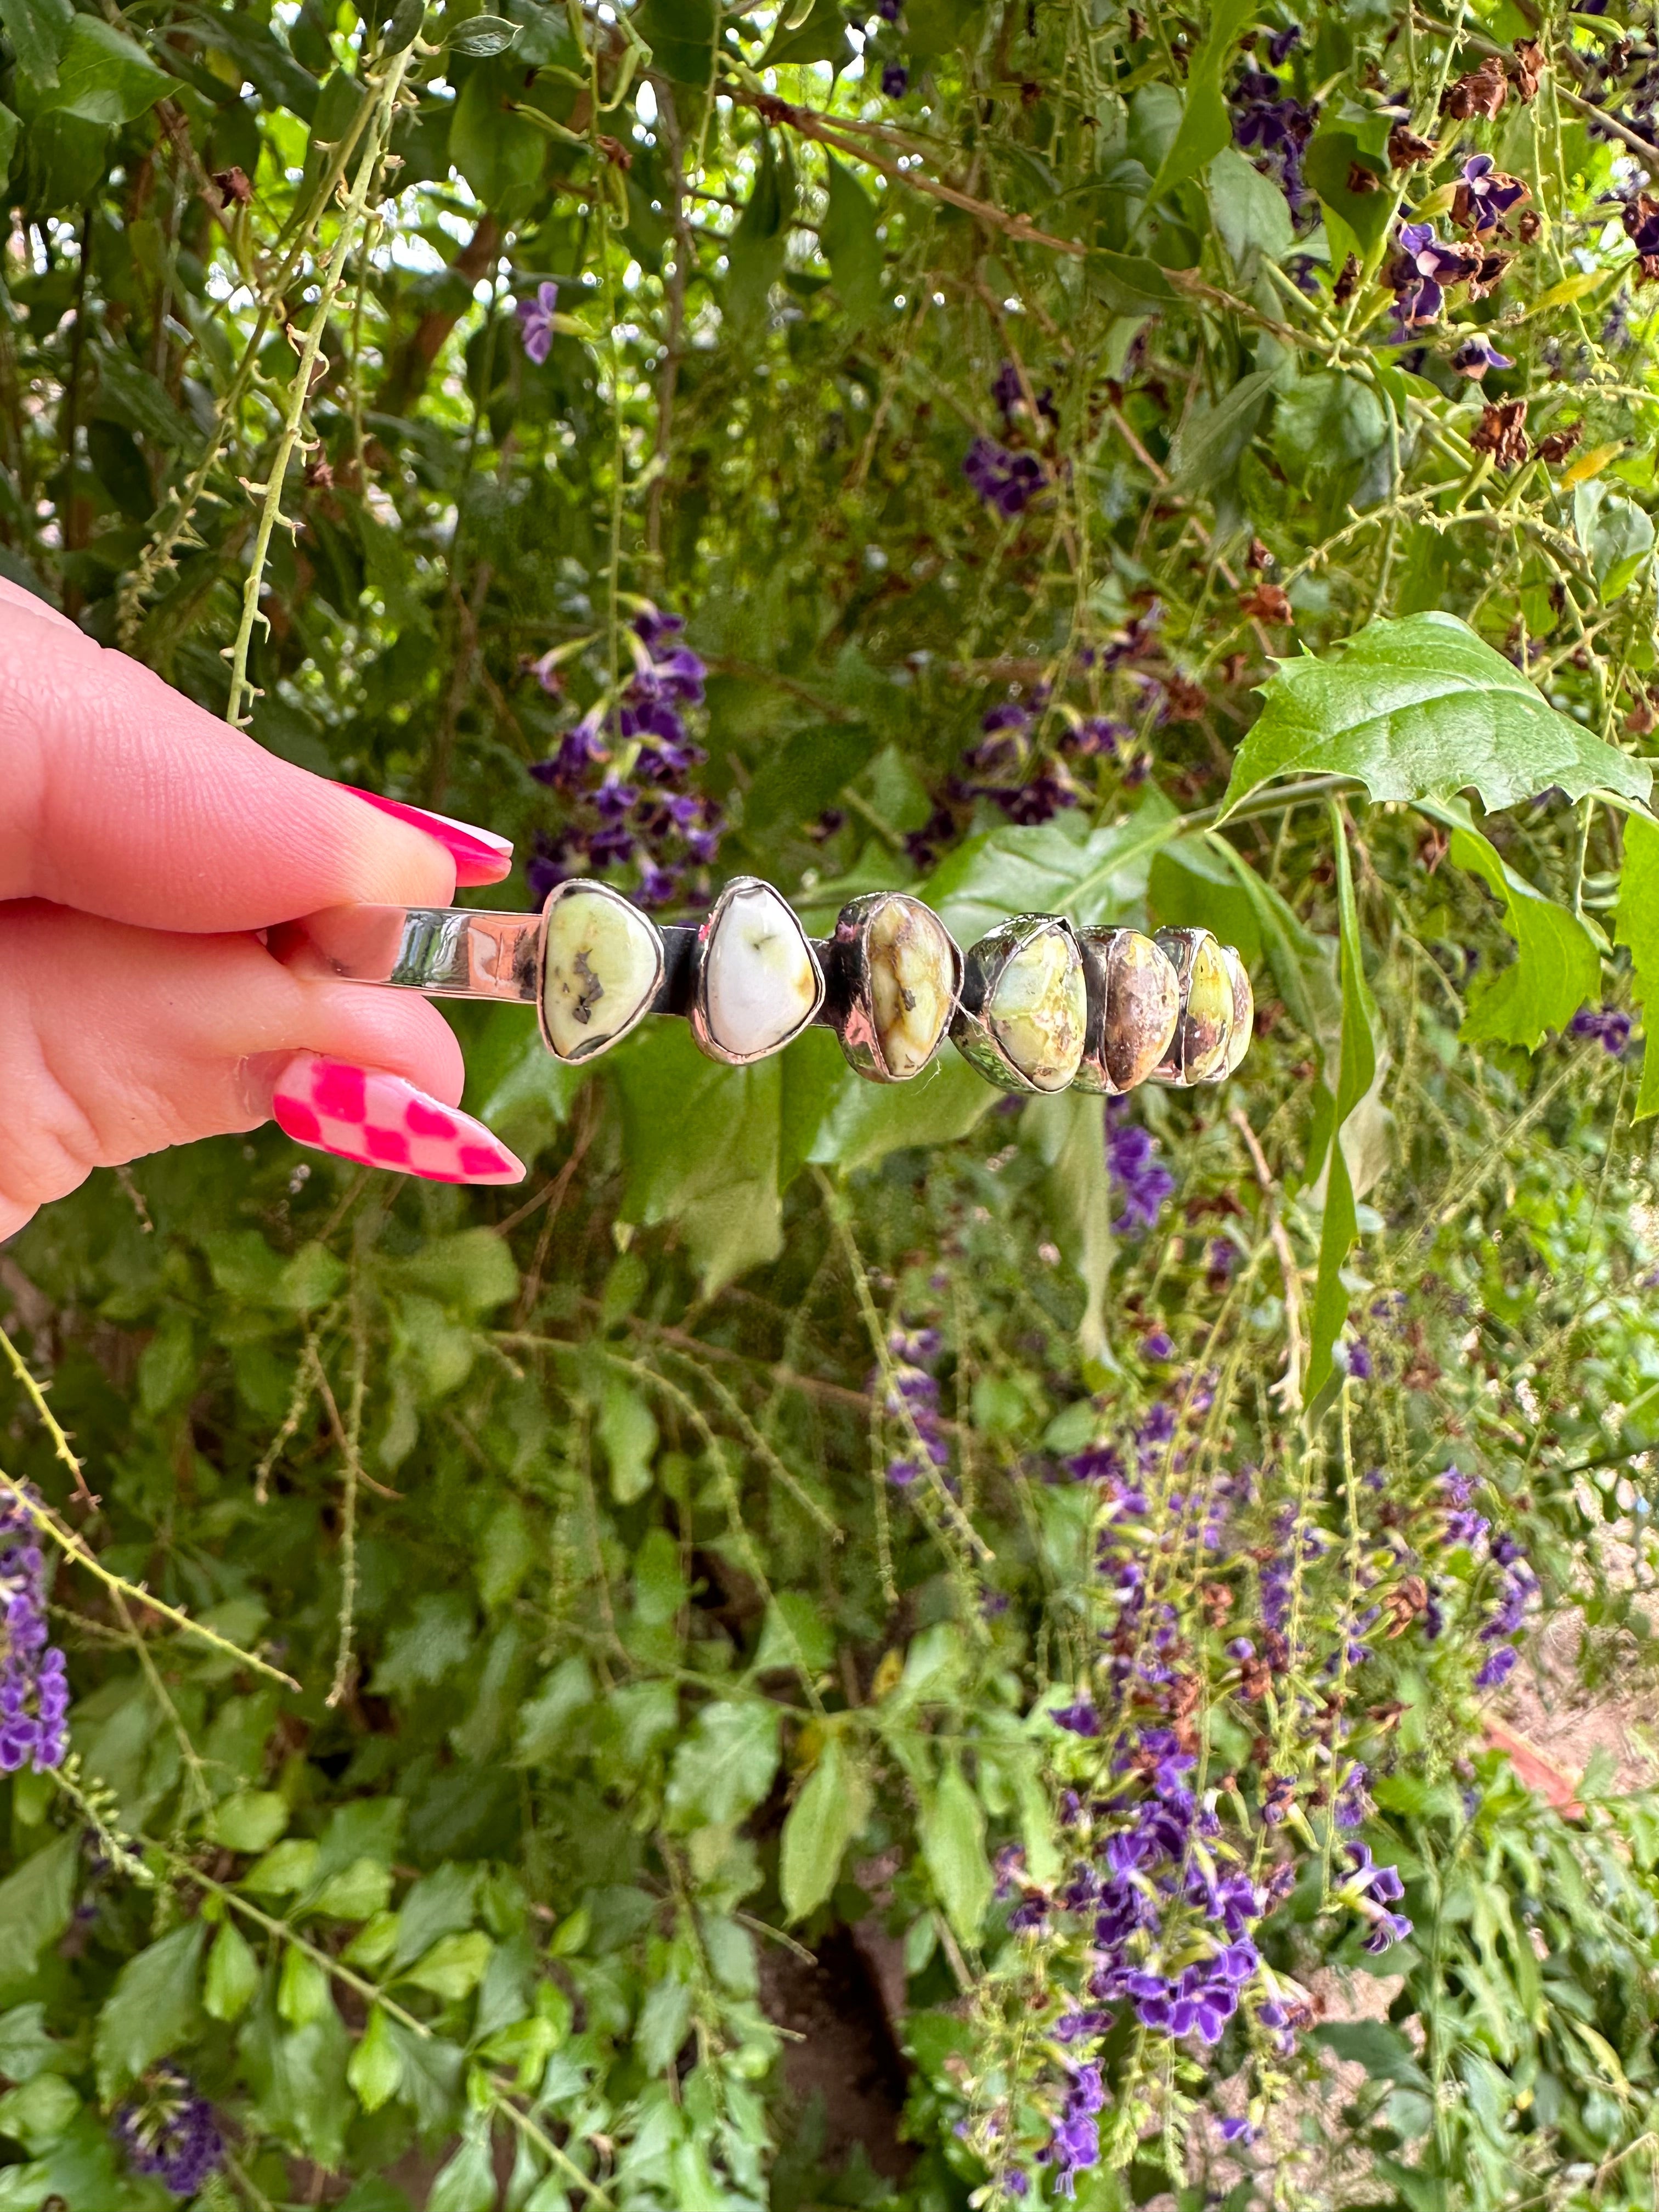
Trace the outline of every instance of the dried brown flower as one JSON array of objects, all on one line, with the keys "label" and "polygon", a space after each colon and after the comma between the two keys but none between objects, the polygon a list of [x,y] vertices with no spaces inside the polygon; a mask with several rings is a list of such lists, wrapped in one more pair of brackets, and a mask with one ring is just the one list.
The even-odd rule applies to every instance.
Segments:
[{"label": "dried brown flower", "polygon": [[1293,610],[1284,588],[1276,583],[1263,580],[1257,583],[1251,591],[1240,596],[1240,612],[1246,619],[1276,624],[1289,623],[1294,620]]},{"label": "dried brown flower", "polygon": [[1345,305],[1357,289],[1361,271],[1358,258],[1354,253],[1348,253],[1334,286],[1334,300],[1337,306]]},{"label": "dried brown flower", "polygon": [[[1480,222],[1481,210],[1466,182],[1460,181],[1455,193],[1452,211],[1452,221],[1457,227],[1466,229],[1474,229]],[[1500,171],[1492,171],[1485,179],[1486,185],[1502,190],[1513,187],[1518,198],[1530,197],[1529,187],[1522,180]]]},{"label": "dried brown flower", "polygon": [[1546,64],[1541,47],[1535,40],[1518,40],[1513,42],[1516,61],[1514,70],[1514,80],[1518,97],[1523,102],[1529,102],[1535,97]]},{"label": "dried brown flower", "polygon": [[1249,569],[1259,572],[1273,565],[1274,557],[1270,549],[1259,537],[1253,535],[1246,555],[1246,565]]},{"label": "dried brown flower", "polygon": [[325,457],[320,456],[307,465],[304,473],[304,482],[307,487],[322,489],[332,489],[335,480],[333,469]]},{"label": "dried brown flower", "polygon": [[1503,278],[1515,256],[1499,252],[1486,252],[1481,256],[1478,264],[1468,278],[1468,297],[1472,301],[1490,294]]},{"label": "dried brown flower", "polygon": [[1178,721],[1194,721],[1201,718],[1207,704],[1206,695],[1201,687],[1178,675],[1171,675],[1166,681],[1166,695],[1170,719]]},{"label": "dried brown flower", "polygon": [[599,149],[608,163],[626,172],[631,169],[633,163],[633,151],[615,137],[601,133],[597,140]]},{"label": "dried brown flower", "polygon": [[253,188],[245,172],[237,165],[213,173],[213,181],[219,191],[224,204],[242,206],[251,204],[253,198]]},{"label": "dried brown flower", "polygon": [[1487,404],[1483,409],[1480,422],[1471,434],[1470,444],[1474,451],[1491,453],[1497,465],[1509,467],[1519,466],[1527,458],[1527,442],[1524,428],[1528,402],[1523,398]]},{"label": "dried brown flower", "polygon": [[1534,447],[1534,458],[1553,465],[1562,461],[1581,442],[1583,427],[1582,422],[1576,422],[1540,438]]},{"label": "dried brown flower", "polygon": [[1496,57],[1490,57],[1476,70],[1458,79],[1443,98],[1443,111],[1457,120],[1469,120],[1480,116],[1494,119],[1505,102],[1508,88],[1503,65]]},{"label": "dried brown flower", "polygon": [[1376,172],[1364,163],[1356,161],[1350,164],[1346,181],[1348,191],[1358,195],[1373,193],[1382,189],[1382,179]]},{"label": "dried brown flower", "polygon": [[1522,242],[1529,244],[1534,241],[1540,234],[1542,226],[1541,218],[1537,210],[1528,208],[1521,213],[1517,223],[1517,233]]},{"label": "dried brown flower", "polygon": [[1402,168],[1432,160],[1439,153],[1437,143],[1413,131],[1403,124],[1398,124],[1390,131],[1387,151],[1390,166],[1395,168]]}]

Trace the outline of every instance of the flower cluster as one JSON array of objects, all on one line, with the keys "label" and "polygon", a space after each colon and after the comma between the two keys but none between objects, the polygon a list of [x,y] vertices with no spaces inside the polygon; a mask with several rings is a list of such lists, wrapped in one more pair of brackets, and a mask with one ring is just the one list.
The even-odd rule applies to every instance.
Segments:
[{"label": "flower cluster", "polygon": [[[1232,93],[1233,132],[1236,143],[1262,158],[1257,162],[1278,180],[1293,214],[1302,208],[1309,198],[1303,174],[1304,151],[1315,127],[1315,111],[1284,93],[1279,78],[1267,72],[1247,68]],[[1269,42],[1269,55],[1277,67],[1290,51],[1280,37]]]},{"label": "flower cluster", "polygon": [[1374,1956],[1387,1952],[1395,1942],[1406,1940],[1413,1932],[1413,1923],[1406,1915],[1388,1909],[1404,1898],[1404,1886],[1395,1867],[1376,1865],[1369,1847],[1356,1842],[1346,1846],[1352,1869],[1340,1893],[1364,1915],[1372,1926],[1363,1948]]},{"label": "flower cluster", "polygon": [[[634,866],[639,872],[635,900],[644,907],[665,907],[682,895],[689,874],[714,863],[724,827],[719,805],[686,784],[708,757],[686,732],[684,710],[703,702],[705,665],[682,641],[683,618],[647,607],[636,618],[628,636],[635,665],[622,692],[615,722],[616,750],[605,735],[613,716],[602,701],[565,732],[552,757],[532,766],[531,775],[568,800],[572,816],[556,833],[538,835],[527,872],[532,896],[539,902],[556,884],[576,874],[602,875],[613,866]],[[544,689],[556,692],[561,681],[550,654],[533,665]]]},{"label": "flower cluster", "polygon": [[60,1765],[65,1756],[69,1695],[64,1653],[48,1642],[45,1560],[31,1516],[20,1499],[0,1504],[0,1773],[12,1773],[28,1765],[38,1773]]},{"label": "flower cluster", "polygon": [[177,2069],[163,2066],[147,2077],[143,2095],[119,2107],[115,2116],[115,2132],[135,2172],[157,2178],[172,2195],[183,2199],[196,2197],[223,2162],[224,2146],[212,2106],[197,2093],[188,2077]]},{"label": "flower cluster", "polygon": [[1539,1585],[1522,1547],[1512,1536],[1503,1533],[1491,1541],[1488,1555],[1500,1574],[1498,1598],[1492,1613],[1479,1631],[1480,1642],[1491,1648],[1475,1677],[1476,1687],[1490,1688],[1500,1686],[1513,1670],[1518,1656],[1513,1639],[1522,1628],[1526,1610]]},{"label": "flower cluster", "polygon": [[913,1330],[895,1330],[889,1337],[889,1350],[893,1360],[885,1387],[883,1408],[902,1439],[900,1449],[886,1468],[887,1480],[897,1487],[908,1487],[925,1474],[925,1462],[941,1471],[950,1465],[950,1447],[943,1431],[939,1380],[927,1364],[938,1358],[943,1342],[936,1328]]},{"label": "flower cluster", "polygon": [[1497,169],[1492,156],[1480,153],[1466,161],[1455,195],[1451,218],[1459,228],[1468,229],[1477,236],[1498,228],[1504,215],[1530,196],[1525,183]]},{"label": "flower cluster", "polygon": [[1157,1141],[1140,1122],[1129,1119],[1127,1102],[1115,1099],[1109,1102],[1105,1119],[1105,1143],[1109,1180],[1123,1198],[1125,1206],[1115,1224],[1121,1233],[1148,1233],[1155,1228],[1161,1209],[1176,1188],[1173,1175],[1157,1159]]},{"label": "flower cluster", "polygon": [[1396,337],[1401,338],[1438,319],[1445,305],[1445,288],[1477,276],[1483,258],[1478,249],[1438,240],[1431,222],[1402,225],[1400,234],[1401,253],[1387,278],[1395,295]]}]

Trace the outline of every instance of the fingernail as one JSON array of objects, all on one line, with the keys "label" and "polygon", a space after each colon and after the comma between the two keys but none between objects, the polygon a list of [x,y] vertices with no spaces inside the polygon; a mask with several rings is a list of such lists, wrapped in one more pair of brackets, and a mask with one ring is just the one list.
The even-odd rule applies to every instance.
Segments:
[{"label": "fingernail", "polygon": [[458,887],[474,887],[501,881],[511,872],[513,843],[493,832],[355,787],[343,786],[374,808],[425,833],[443,845],[455,862]]},{"label": "fingernail", "polygon": [[444,1182],[510,1185],[523,1181],[527,1170],[483,1124],[457,1109],[445,1107],[399,1077],[306,1052],[291,1057],[276,1080],[271,1111],[279,1125],[294,1141],[353,1161]]}]

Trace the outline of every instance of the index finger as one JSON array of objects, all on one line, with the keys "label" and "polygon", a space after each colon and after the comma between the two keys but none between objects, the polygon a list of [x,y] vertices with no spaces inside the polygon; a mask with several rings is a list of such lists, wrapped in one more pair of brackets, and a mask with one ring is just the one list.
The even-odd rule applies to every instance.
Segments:
[{"label": "index finger", "polygon": [[280,759],[172,690],[149,669],[119,652],[101,647],[67,620],[16,586],[0,583],[0,900],[33,896],[118,921],[191,932],[250,930],[351,900],[446,904],[455,889],[454,848],[350,792]]}]

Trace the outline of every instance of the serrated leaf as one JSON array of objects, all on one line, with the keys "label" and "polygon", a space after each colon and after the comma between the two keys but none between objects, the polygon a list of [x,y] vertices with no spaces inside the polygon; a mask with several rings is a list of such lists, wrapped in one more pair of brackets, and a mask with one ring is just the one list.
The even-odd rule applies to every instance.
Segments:
[{"label": "serrated leaf", "polygon": [[704,1707],[691,1734],[677,1748],[666,1794],[666,1807],[675,1826],[683,1831],[700,1820],[722,1826],[736,1821],[759,1802],[769,1788],[777,1767],[779,1710],[763,1699],[717,1701]]},{"label": "serrated leaf", "polygon": [[920,1828],[923,1856],[941,1905],[958,1936],[965,1944],[975,1942],[993,1890],[993,1876],[984,1848],[985,1813],[955,1758],[950,1758],[936,1789],[925,1803]]},{"label": "serrated leaf", "polygon": [[403,2060],[381,2006],[373,2006],[364,2033],[354,2048],[346,2071],[349,2084],[366,2112],[374,2114],[396,2094],[403,2076]]},{"label": "serrated leaf", "polygon": [[497,2201],[496,2185],[486,2130],[471,2134],[434,2178],[427,2201],[427,2212],[491,2212]]},{"label": "serrated leaf", "polygon": [[93,2043],[100,2099],[108,2106],[152,2063],[189,2039],[198,2021],[197,1978],[206,1930],[200,1921],[185,1922],[125,1963],[99,2014]]},{"label": "serrated leaf", "polygon": [[258,1959],[235,1924],[228,1919],[221,1927],[209,1954],[203,1990],[204,2007],[212,2018],[228,2022],[240,2017],[251,2002],[259,1984],[260,1972]]},{"label": "serrated leaf", "polygon": [[1237,753],[1221,818],[1257,787],[1283,775],[1353,776],[1378,800],[1446,799],[1472,787],[1489,810],[1502,809],[1558,786],[1572,799],[1600,788],[1645,802],[1651,786],[1651,772],[1554,709],[1521,672],[1455,617],[1436,611],[1371,623],[1330,660],[1310,656],[1279,662],[1264,690],[1264,709]]},{"label": "serrated leaf", "polygon": [[1449,854],[1451,862],[1483,880],[1504,906],[1504,927],[1516,942],[1516,958],[1490,978],[1478,977],[1459,1036],[1466,1042],[1490,1040],[1535,1050],[1547,1030],[1563,1031],[1585,1002],[1599,997],[1601,967],[1597,941],[1580,918],[1538,891],[1510,867],[1462,811],[1447,808],[1436,812],[1454,824]]},{"label": "serrated leaf", "polygon": [[836,1729],[827,1735],[817,1762],[786,1819],[781,1843],[780,1883],[787,1917],[793,1921],[804,1919],[825,1901],[834,1888],[847,1847],[861,1831],[868,1814],[869,1797],[863,1775]]}]

